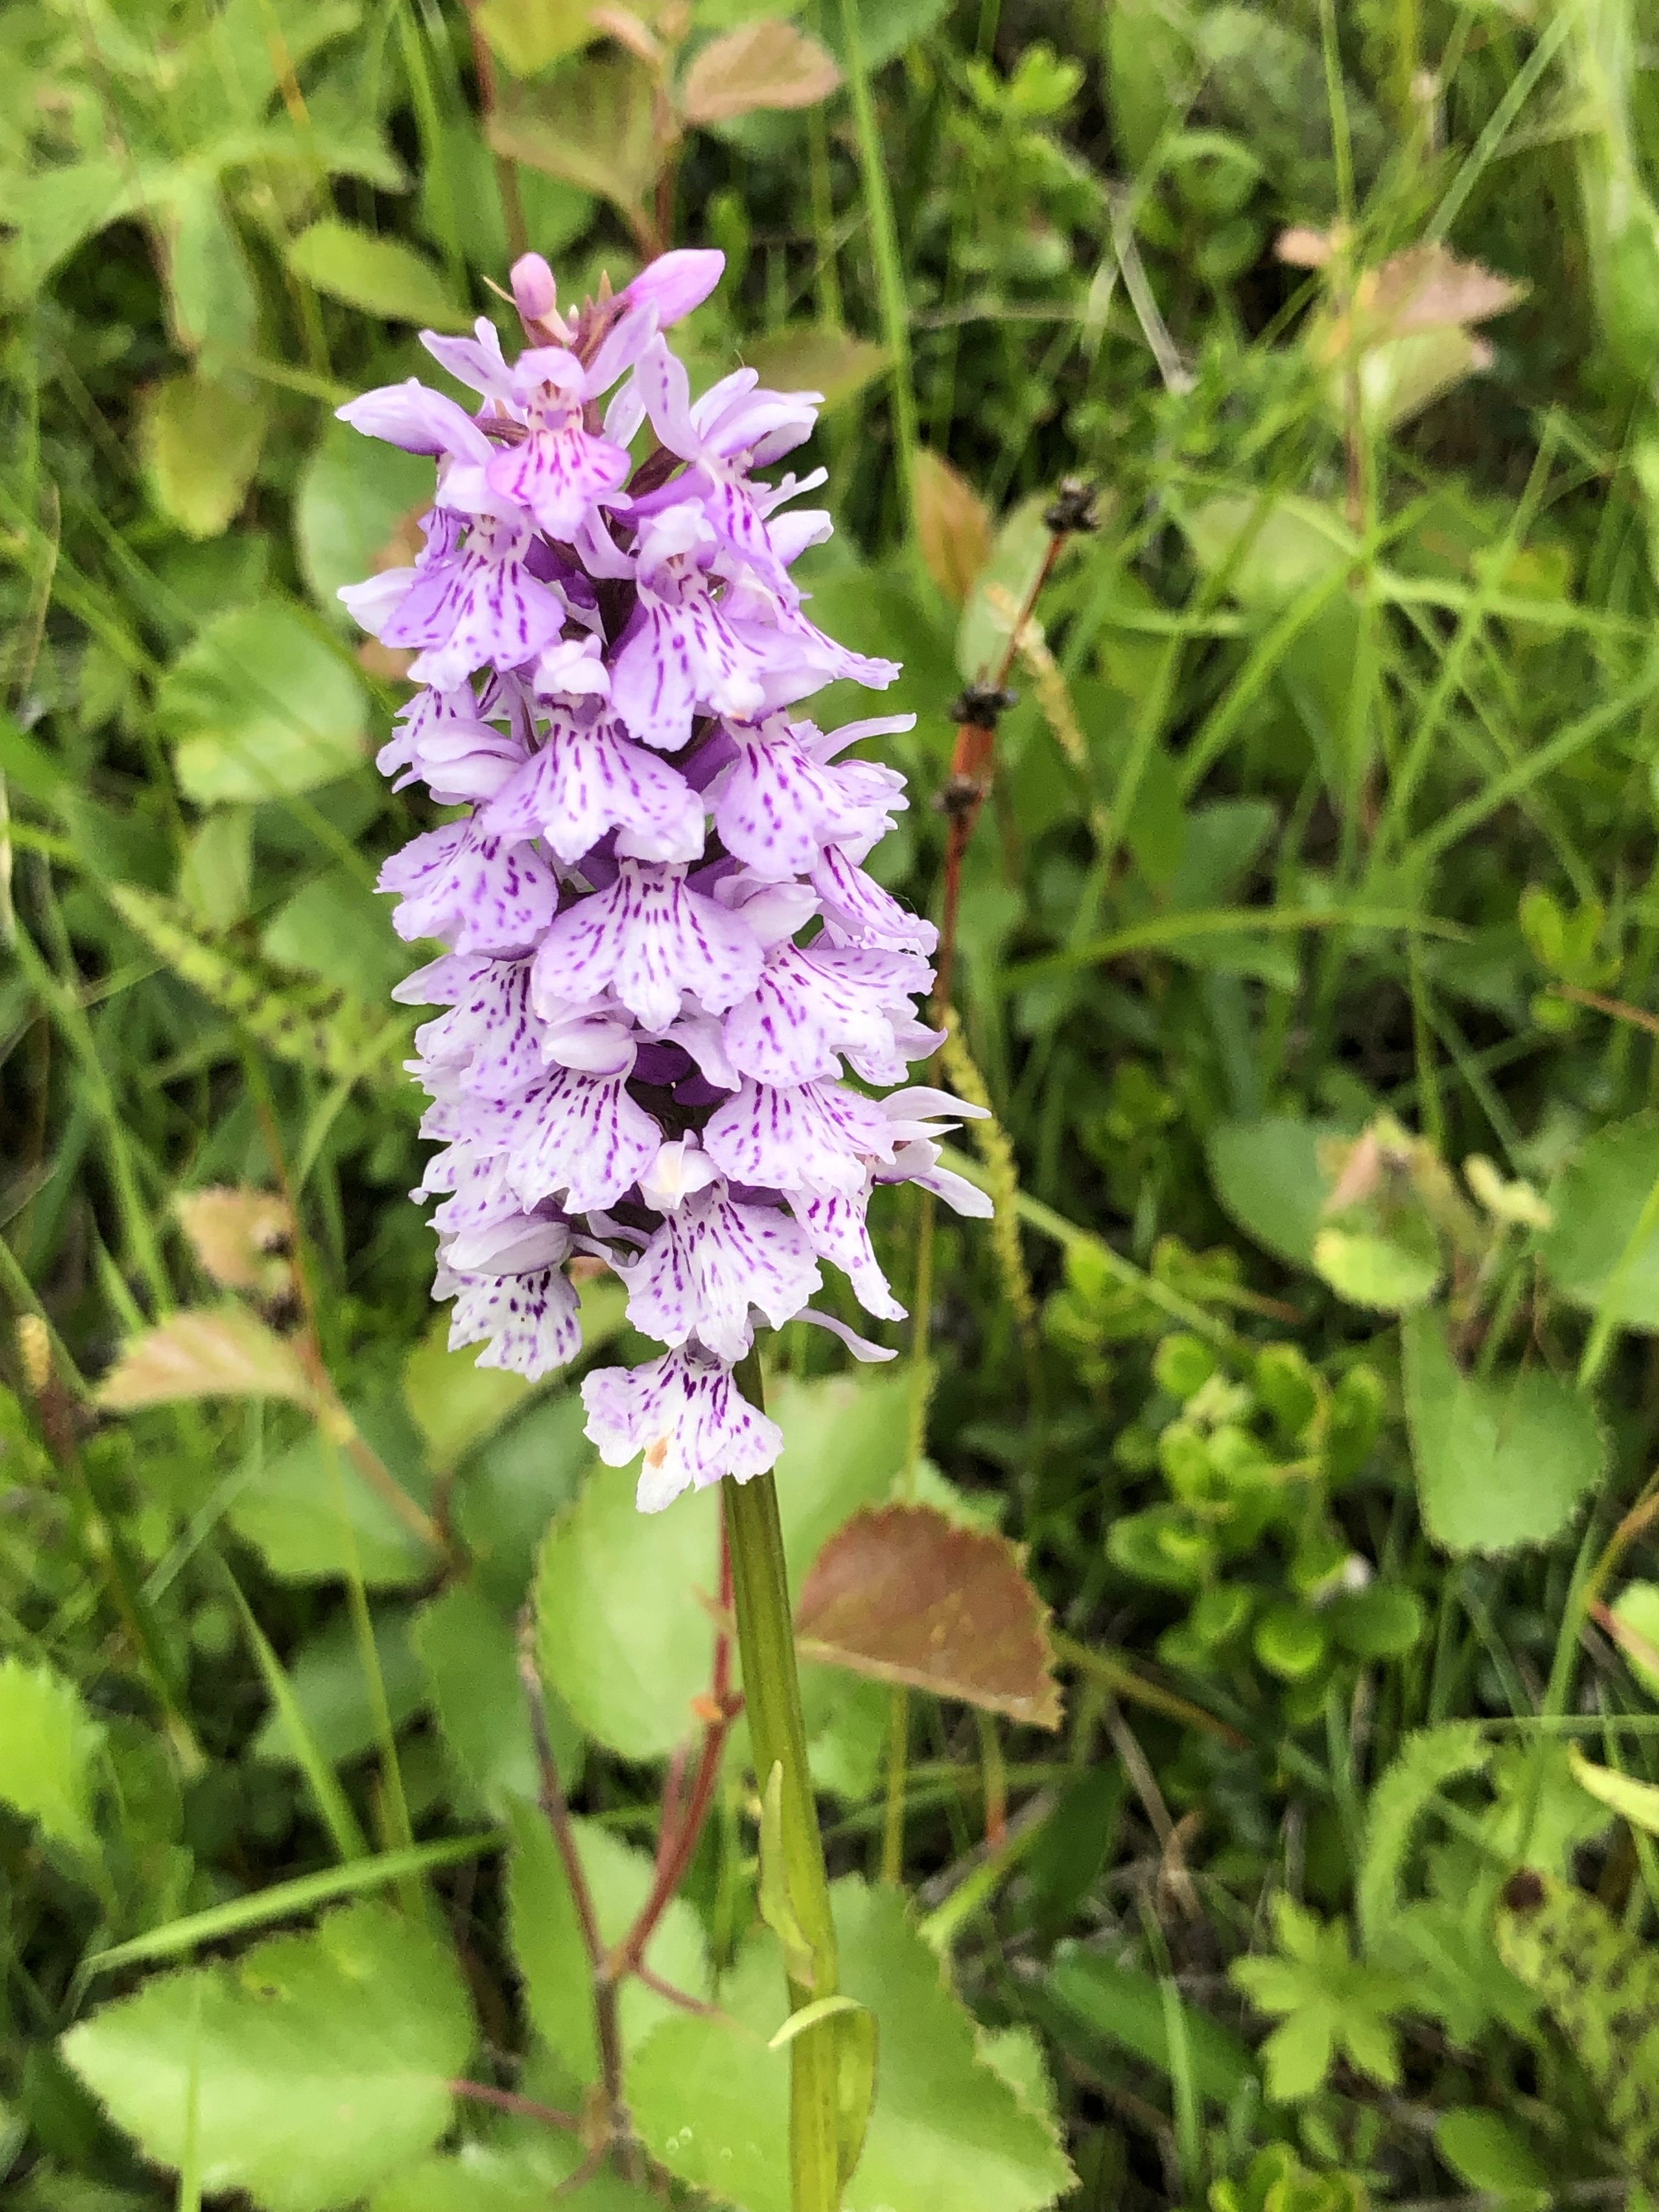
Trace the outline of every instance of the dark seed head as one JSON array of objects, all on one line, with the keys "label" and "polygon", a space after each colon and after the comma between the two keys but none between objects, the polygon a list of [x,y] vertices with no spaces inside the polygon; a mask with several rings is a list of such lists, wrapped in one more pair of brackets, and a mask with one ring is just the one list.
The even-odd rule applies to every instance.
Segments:
[{"label": "dark seed head", "polygon": [[1097,488],[1082,478],[1070,477],[1064,480],[1055,498],[1044,513],[1044,526],[1055,536],[1091,533],[1099,527],[1099,518],[1096,508]]},{"label": "dark seed head", "polygon": [[969,684],[946,708],[947,719],[956,724],[994,730],[1000,716],[1018,703],[1018,693],[990,685]]}]

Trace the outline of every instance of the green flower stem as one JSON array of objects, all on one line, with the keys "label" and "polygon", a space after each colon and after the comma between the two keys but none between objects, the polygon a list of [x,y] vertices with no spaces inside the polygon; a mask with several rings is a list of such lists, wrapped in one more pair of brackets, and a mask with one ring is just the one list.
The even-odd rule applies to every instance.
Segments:
[{"label": "green flower stem", "polygon": [[[836,1992],[836,1948],[825,1864],[809,1772],[786,1565],[775,1485],[769,1473],[740,1484],[727,1478],[723,1486],[732,1561],[734,1607],[755,1771],[763,1790],[775,1766],[782,1768],[781,1815],[784,1869],[791,1907],[814,1958],[812,1985],[788,1978],[792,2010]],[[842,2191],[837,2119],[838,2023],[832,2018],[804,2030],[791,2041],[791,2198],[794,2212],[839,2212]],[[752,1351],[735,1372],[738,1386],[758,1409],[764,1402],[758,1356]]]}]

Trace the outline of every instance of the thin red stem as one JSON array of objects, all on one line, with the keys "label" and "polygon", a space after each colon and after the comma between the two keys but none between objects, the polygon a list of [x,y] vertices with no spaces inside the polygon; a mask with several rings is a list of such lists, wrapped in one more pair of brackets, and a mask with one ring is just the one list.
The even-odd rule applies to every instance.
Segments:
[{"label": "thin red stem", "polygon": [[544,2105],[516,2094],[463,2078],[452,2079],[446,2084],[452,2095],[487,2105],[514,2115],[533,2119],[568,2132],[578,2132],[581,2124],[578,2116]]}]

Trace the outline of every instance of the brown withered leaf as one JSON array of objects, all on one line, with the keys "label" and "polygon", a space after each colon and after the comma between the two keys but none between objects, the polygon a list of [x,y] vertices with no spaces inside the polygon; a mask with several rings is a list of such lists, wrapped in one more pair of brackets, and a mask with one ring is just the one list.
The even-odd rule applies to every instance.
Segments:
[{"label": "brown withered leaf", "polygon": [[293,1277],[286,1255],[292,1241],[294,1224],[286,1203],[277,1194],[251,1188],[213,1187],[179,1194],[174,1207],[200,1265],[220,1287],[247,1290],[267,1300],[279,1297],[289,1289]]},{"label": "brown withered leaf", "polygon": [[1062,1715],[1045,1605],[1024,1574],[1018,1550],[1000,1534],[957,1526],[930,1505],[895,1504],[861,1510],[827,1542],[805,1579],[798,1609],[797,1639],[801,1656],[885,1681],[923,1689],[1045,1729],[1058,1729]]},{"label": "brown withered leaf", "polygon": [[165,1403],[216,1395],[282,1397],[314,1411],[317,1395],[295,1347],[241,1306],[184,1310],[130,1340],[96,1393],[98,1405],[108,1411],[131,1411]]},{"label": "brown withered leaf", "polygon": [[993,540],[992,519],[983,501],[968,481],[943,457],[924,447],[915,454],[915,489],[916,524],[920,550],[928,571],[952,604],[961,608],[990,556]]},{"label": "brown withered leaf", "polygon": [[763,15],[713,40],[695,56],[682,88],[681,106],[687,122],[696,125],[730,120],[757,111],[799,109],[817,104],[839,88],[842,75],[832,56],[818,42],[786,21]]}]

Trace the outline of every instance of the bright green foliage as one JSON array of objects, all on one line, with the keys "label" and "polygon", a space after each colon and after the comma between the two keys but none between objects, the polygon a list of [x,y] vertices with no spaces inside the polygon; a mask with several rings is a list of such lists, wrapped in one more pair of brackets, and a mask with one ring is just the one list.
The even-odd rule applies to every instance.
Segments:
[{"label": "bright green foliage", "polygon": [[91,1818],[96,1758],[101,1735],[73,1684],[45,1666],[30,1667],[16,1657],[0,1659],[0,1801],[37,1823],[46,1838],[85,1855],[95,1852],[98,1844]]},{"label": "bright green foliage", "polygon": [[273,600],[228,611],[208,627],[168,671],[157,698],[158,713],[177,747],[176,763],[180,787],[198,805],[263,799],[302,793],[350,772],[362,758],[367,732],[367,709],[362,688],[354,672],[295,609]]},{"label": "bright green foliage", "polygon": [[1606,1305],[1623,1324],[1646,1331],[1659,1329],[1659,1223],[1650,1222],[1640,1238],[1636,1236],[1644,1207],[1659,1179],[1659,1116],[1644,1114],[1601,1131],[1569,1164],[1550,1194],[1555,1224],[1540,1241],[1540,1253],[1553,1282],[1572,1304],[1599,1312]]},{"label": "bright green foliage", "polygon": [[433,2155],[379,2188],[370,2200],[370,2212],[545,2212],[550,2197],[575,2212],[647,2212],[659,2200],[605,2171],[575,2188],[570,2186],[583,2160],[575,2139],[543,2130],[526,2131],[508,2146],[469,2142],[455,2152]]},{"label": "bright green foliage", "polygon": [[1406,1404],[1425,1524],[1437,1540],[1452,1552],[1502,1553],[1522,1544],[1547,1542],[1563,1528],[1601,1474],[1606,1449],[1594,1409],[1563,1380],[1534,1365],[1488,1380],[1459,1372],[1437,1320],[1428,1315],[1411,1316],[1403,1333]]},{"label": "bright green foliage", "polygon": [[[1116,1964],[1096,1952],[1069,1944],[1061,1948],[1047,1983],[1054,2001],[1074,2014],[1093,2033],[1128,2048],[1168,2076],[1173,2070],[1170,2018],[1163,1987],[1152,1975]],[[1176,2017],[1185,2041],[1184,2063],[1200,2096],[1218,2106],[1230,2106],[1243,2087],[1256,2081],[1256,2070],[1249,2050],[1233,2034],[1206,2014],[1192,2010],[1177,2000]]]},{"label": "bright green foliage", "polygon": [[1269,2095],[1277,2101],[1294,2101],[1311,2095],[1322,2085],[1336,2057],[1344,2056],[1371,2079],[1390,2087],[1399,2079],[1399,2055],[1393,2019],[1412,1997],[1411,1984],[1403,1978],[1354,1958],[1345,1923],[1322,1923],[1316,1915],[1282,1894],[1274,1900],[1274,1923],[1280,1955],[1235,1960],[1231,1975],[1259,2009],[1282,2018],[1263,2048]]},{"label": "bright green foliage", "polygon": [[1659,1952],[1628,1935],[1594,1899],[1553,1878],[1528,1871],[1516,1875],[1504,1891],[1497,1921],[1497,1944],[1505,1964],[1545,2004],[1597,2089],[1608,2130],[1615,2136],[1632,2174],[1646,2177],[1659,2160]]},{"label": "bright green foliage", "polygon": [[[976,2056],[971,2025],[893,1893],[847,1880],[835,1889],[842,1984],[876,2014],[878,2030],[878,2097],[862,2157],[846,2192],[847,2212],[925,2212],[946,2203],[960,2212],[1036,2212],[1066,2187],[1070,2172],[1050,2122]],[[768,2049],[768,2039],[781,2018],[781,1983],[769,1945],[758,1941],[723,1995],[729,2018],[676,2018],[656,2029],[629,2066],[629,2095],[641,2131],[655,2155],[682,2178],[756,2212],[787,2212],[787,2163],[782,2154],[788,2075],[782,2054]]]},{"label": "bright green foliage", "polygon": [[[536,1809],[520,1802],[509,1810],[514,1847],[509,1889],[515,1955],[525,1980],[526,2008],[534,2031],[576,2079],[591,2081],[599,2071],[588,1964],[574,1903],[548,1826]],[[652,1860],[592,1821],[577,1821],[574,1833],[603,1941],[609,1946],[621,1942],[652,1890]],[[677,1899],[668,1908],[645,1955],[653,1973],[696,2002],[708,1999],[708,1968],[705,1940],[695,1913],[684,1899]],[[619,2014],[624,2045],[634,2046],[675,2010],[669,2000],[635,1981],[623,1992]]]},{"label": "bright green foliage", "polygon": [[1290,2146],[1275,2143],[1255,2155],[1241,2181],[1224,2180],[1214,2184],[1209,2196],[1210,2212],[1368,2212],[1370,2198],[1363,2181],[1352,2174],[1310,2171]]},{"label": "bright green foliage", "polygon": [[1461,2181],[1474,2191],[1494,2192],[1500,2197],[1503,2212],[1541,2212],[1550,2195],[1547,2173],[1516,2126],[1493,2111],[1462,2107],[1443,2112],[1436,2129],[1436,2142],[1440,2156]]},{"label": "bright green foliage", "polygon": [[323,1920],[314,1933],[276,1937],[235,1960],[184,1970],[149,1981],[135,1996],[107,2004],[68,2033],[62,2049],[77,2074],[151,2159],[177,2168],[185,2154],[188,2084],[196,2076],[200,2185],[210,2193],[244,2189],[267,2212],[317,2212],[350,2203],[428,2148],[450,2123],[449,2078],[463,2070],[475,2037],[471,2009],[455,1961],[431,1934],[381,1904],[356,1904]]}]

